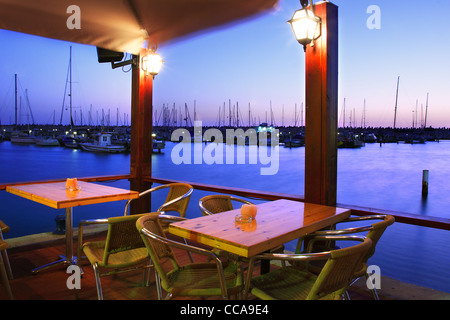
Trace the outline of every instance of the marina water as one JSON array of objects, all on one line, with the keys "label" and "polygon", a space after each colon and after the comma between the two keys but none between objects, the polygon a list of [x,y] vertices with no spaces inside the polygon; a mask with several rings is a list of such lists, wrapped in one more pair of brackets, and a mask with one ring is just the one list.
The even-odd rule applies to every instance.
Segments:
[{"label": "marina water", "polygon": [[[367,144],[361,149],[338,149],[338,203],[385,209],[423,215],[450,218],[450,167],[447,162],[450,157],[450,140],[420,144]],[[386,231],[378,245],[376,253],[369,262],[380,267],[382,275],[444,291],[450,292],[450,232],[446,231],[396,223]],[[248,160],[243,164],[193,164],[174,164],[171,157],[171,151],[176,144],[168,142],[163,152],[154,154],[152,160],[153,176],[164,178],[258,190],[304,195],[304,148],[279,148],[279,171],[273,175],[260,175],[263,164],[249,164]],[[61,147],[42,147],[35,145],[18,145],[5,141],[0,144],[0,183],[96,176],[129,173],[130,154],[102,154]],[[64,209],[54,209],[2,191],[0,195],[1,205],[0,218],[11,227],[11,231],[5,235],[5,239],[32,234],[55,231],[56,227],[55,218],[64,214]],[[104,218],[123,214],[125,201],[74,207],[74,227],[80,220]],[[194,190],[187,212],[187,218],[201,216],[197,201],[209,192]],[[426,199],[422,198],[422,170],[429,170],[429,193]],[[165,194],[153,195],[152,201],[153,211],[164,201]],[[234,146],[224,146],[224,155],[232,151],[236,157],[238,148],[244,148],[248,159],[248,147]],[[103,184],[125,188],[130,188],[126,179]],[[295,241],[286,245],[288,250],[295,250]]]}]

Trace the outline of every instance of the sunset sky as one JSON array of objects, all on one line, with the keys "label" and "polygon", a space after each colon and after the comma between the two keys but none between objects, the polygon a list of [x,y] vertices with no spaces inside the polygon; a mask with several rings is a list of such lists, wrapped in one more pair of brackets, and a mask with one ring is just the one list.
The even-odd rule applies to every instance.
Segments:
[{"label": "sunset sky", "polygon": [[[447,38],[450,27],[450,2],[445,0],[418,1],[364,0],[334,0],[339,9],[339,126],[343,125],[343,108],[345,99],[345,124],[361,126],[365,99],[366,103],[365,126],[393,126],[397,78],[400,76],[397,127],[411,127],[417,120],[420,124],[425,112],[427,94],[429,93],[428,126],[439,127],[450,127],[450,43]],[[186,104],[193,119],[195,103],[197,118],[207,125],[217,125],[219,107],[239,104],[241,123],[249,124],[249,110],[257,123],[270,119],[271,104],[276,125],[293,125],[295,105],[299,114],[304,100],[304,54],[287,21],[300,6],[299,0],[281,0],[278,8],[263,16],[228,28],[159,47],[158,51],[165,61],[162,71],[154,80],[154,108],[158,119],[164,105],[184,113]],[[0,30],[0,124],[14,123],[14,74],[18,75],[21,100],[21,123],[30,121],[25,89],[36,124],[59,124],[62,111],[64,124],[68,124],[68,98],[63,102],[71,45],[73,54],[73,106],[78,124],[83,113],[83,123],[99,123],[103,114],[110,114],[111,124],[130,122],[131,88],[131,73],[128,68],[112,70],[110,64],[98,64],[95,47]],[[380,10],[380,29],[369,29],[366,22],[373,15],[366,10],[375,4]]]}]

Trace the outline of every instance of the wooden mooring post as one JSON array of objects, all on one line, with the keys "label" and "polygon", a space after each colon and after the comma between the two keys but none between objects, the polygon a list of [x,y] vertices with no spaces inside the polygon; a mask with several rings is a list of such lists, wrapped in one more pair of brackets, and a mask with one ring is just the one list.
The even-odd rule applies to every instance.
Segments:
[{"label": "wooden mooring post", "polygon": [[429,170],[423,170],[422,183],[422,197],[426,197],[428,196],[428,192],[429,176]]}]

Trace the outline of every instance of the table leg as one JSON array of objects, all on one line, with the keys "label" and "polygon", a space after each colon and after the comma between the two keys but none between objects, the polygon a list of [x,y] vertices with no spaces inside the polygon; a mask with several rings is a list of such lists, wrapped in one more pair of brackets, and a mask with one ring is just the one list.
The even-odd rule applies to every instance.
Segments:
[{"label": "table leg", "polygon": [[72,216],[73,208],[71,207],[67,208],[66,209],[66,263],[70,265],[71,264],[73,263],[73,218]]},{"label": "table leg", "polygon": [[66,208],[66,228],[65,232],[66,256],[60,255],[60,259],[56,261],[34,269],[32,271],[33,274],[37,274],[40,271],[48,269],[57,266],[61,264],[69,265],[76,264],[76,257],[73,256],[73,225],[72,210],[71,206],[70,208]]}]

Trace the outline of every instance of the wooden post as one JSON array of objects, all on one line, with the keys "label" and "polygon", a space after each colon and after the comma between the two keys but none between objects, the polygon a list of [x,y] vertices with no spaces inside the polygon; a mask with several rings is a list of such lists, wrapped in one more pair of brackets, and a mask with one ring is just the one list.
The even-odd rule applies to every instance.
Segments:
[{"label": "wooden post", "polygon": [[320,37],[314,41],[314,46],[307,46],[306,55],[306,114],[305,137],[305,202],[332,206],[336,204],[337,182],[337,160],[338,82],[338,7],[330,2],[321,2],[315,6],[315,14],[320,17],[322,21]]},{"label": "wooden post", "polygon": [[425,198],[428,196],[428,192],[429,174],[429,170],[423,170],[422,187],[422,197]]},{"label": "wooden post", "polygon": [[[132,177],[130,180],[130,189],[136,191],[141,192],[151,188],[151,182],[144,182],[144,176],[151,176],[152,160],[152,103],[153,79],[152,75],[146,73],[140,68],[140,57],[135,57],[139,63],[133,65],[132,76],[132,95],[131,118],[131,144],[130,167],[130,172]],[[132,214],[137,213],[149,212],[151,207],[151,197],[147,196],[133,201],[130,209]]]}]

